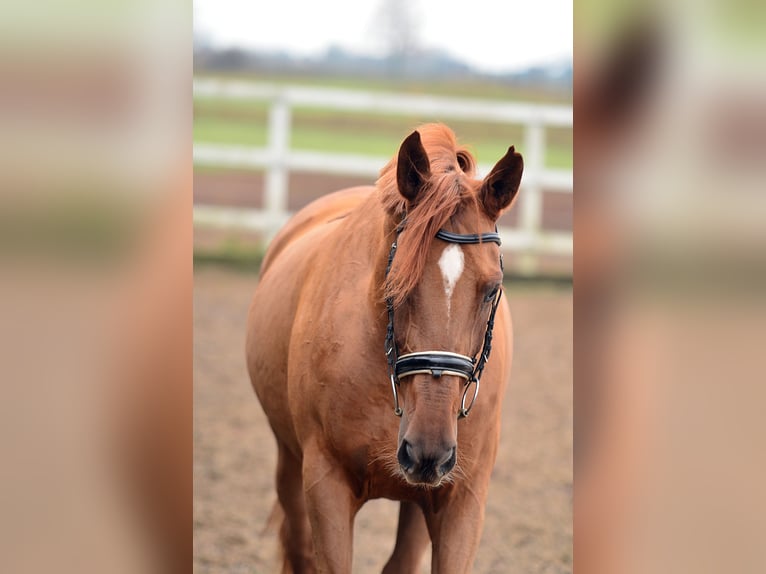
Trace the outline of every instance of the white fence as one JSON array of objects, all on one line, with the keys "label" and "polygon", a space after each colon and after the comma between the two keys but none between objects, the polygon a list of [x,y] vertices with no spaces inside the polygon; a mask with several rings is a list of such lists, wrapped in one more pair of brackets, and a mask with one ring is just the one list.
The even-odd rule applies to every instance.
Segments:
[{"label": "white fence", "polygon": [[[260,231],[270,238],[290,217],[287,207],[289,171],[302,171],[369,176],[373,182],[389,158],[290,150],[291,108],[305,106],[346,111],[360,111],[485,122],[519,124],[525,127],[525,138],[522,146],[518,146],[526,161],[518,206],[520,211],[518,227],[500,227],[504,251],[520,254],[516,271],[531,275],[537,272],[537,256],[547,254],[571,257],[573,248],[572,234],[542,230],[543,191],[573,193],[573,176],[572,171],[545,169],[546,127],[573,127],[572,107],[496,102],[436,97],[300,87],[285,87],[249,82],[194,79],[194,97],[269,101],[268,147],[262,148],[200,144],[194,144],[193,158],[196,165],[240,167],[265,169],[264,208],[248,209],[203,205],[194,205],[194,226],[233,227]],[[491,165],[479,164],[479,173],[487,174]]]}]

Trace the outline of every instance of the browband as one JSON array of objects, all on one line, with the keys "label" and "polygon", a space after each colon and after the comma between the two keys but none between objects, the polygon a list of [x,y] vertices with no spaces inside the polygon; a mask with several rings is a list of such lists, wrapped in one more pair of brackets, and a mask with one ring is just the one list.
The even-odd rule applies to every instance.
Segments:
[{"label": "browband", "polygon": [[475,244],[485,242],[493,242],[501,246],[501,241],[499,233],[495,232],[491,232],[479,234],[458,234],[441,229],[436,233],[435,237],[451,243],[464,244]]}]

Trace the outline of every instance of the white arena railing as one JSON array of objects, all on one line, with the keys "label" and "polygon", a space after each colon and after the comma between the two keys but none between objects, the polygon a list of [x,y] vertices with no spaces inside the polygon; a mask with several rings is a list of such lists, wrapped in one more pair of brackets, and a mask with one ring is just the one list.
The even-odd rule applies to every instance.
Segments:
[{"label": "white arena railing", "polygon": [[[534,275],[538,269],[538,255],[553,255],[571,258],[573,250],[572,233],[547,231],[542,228],[543,192],[573,193],[573,174],[571,170],[545,169],[545,128],[550,127],[573,127],[572,107],[490,101],[293,86],[284,86],[229,80],[194,79],[194,99],[217,98],[266,101],[270,103],[267,147],[261,148],[194,143],[193,157],[194,165],[261,169],[265,171],[265,196],[262,210],[194,204],[194,226],[247,229],[259,232],[270,238],[289,219],[288,202],[288,172],[293,171],[369,176],[373,182],[389,158],[295,150],[290,149],[291,113],[293,106],[402,115],[524,125],[525,139],[519,150],[524,154],[525,168],[518,205],[519,213],[518,226],[500,228],[504,251],[517,255],[515,270],[521,274]],[[479,174],[487,174],[492,165],[479,164]]]}]

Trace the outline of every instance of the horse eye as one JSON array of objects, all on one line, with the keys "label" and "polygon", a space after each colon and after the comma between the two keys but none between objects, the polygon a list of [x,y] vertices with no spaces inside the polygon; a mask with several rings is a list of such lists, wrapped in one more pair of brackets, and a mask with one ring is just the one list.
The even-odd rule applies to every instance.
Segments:
[{"label": "horse eye", "polygon": [[499,289],[499,285],[495,285],[489,290],[485,296],[484,301],[487,302],[491,302],[496,296]]}]

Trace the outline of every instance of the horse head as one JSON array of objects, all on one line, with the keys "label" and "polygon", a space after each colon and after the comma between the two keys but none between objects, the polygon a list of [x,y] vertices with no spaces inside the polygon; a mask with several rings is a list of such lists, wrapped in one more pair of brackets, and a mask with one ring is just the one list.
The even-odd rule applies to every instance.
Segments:
[{"label": "horse head", "polygon": [[[420,128],[405,139],[396,158],[382,172],[379,184],[395,184],[396,198],[389,198],[388,205],[391,226],[398,226],[397,248],[385,286],[385,295],[395,312],[394,337],[399,357],[420,353],[446,356],[447,360],[460,356],[477,359],[481,353],[489,318],[498,302],[503,278],[499,245],[482,238],[493,236],[499,216],[510,205],[517,193],[523,169],[523,159],[512,146],[483,180],[475,179],[475,160],[469,152],[456,146],[454,136],[445,126],[433,125]],[[415,369],[396,378],[401,415],[396,456],[403,476],[412,484],[435,486],[448,479],[457,462],[459,414],[472,381],[467,373],[448,369]],[[437,236],[439,230],[477,239],[471,242],[451,241]]]}]

